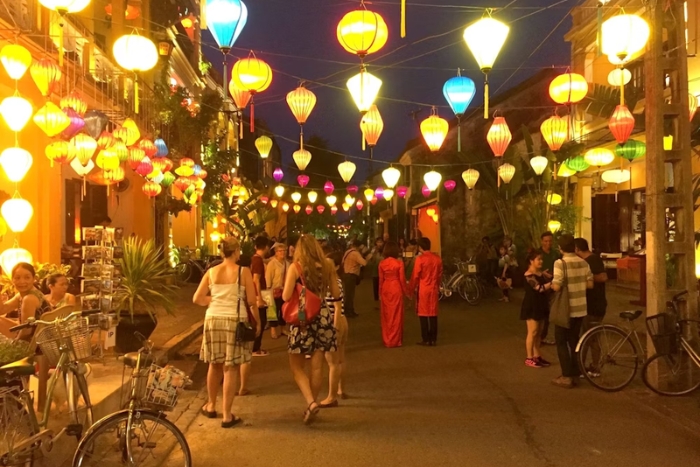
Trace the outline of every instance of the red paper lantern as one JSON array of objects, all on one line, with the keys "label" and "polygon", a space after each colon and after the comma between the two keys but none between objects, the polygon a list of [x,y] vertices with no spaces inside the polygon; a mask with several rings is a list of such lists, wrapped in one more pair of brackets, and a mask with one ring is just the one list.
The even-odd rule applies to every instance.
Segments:
[{"label": "red paper lantern", "polygon": [[316,209],[319,214],[323,214],[324,210],[325,212],[325,208],[324,206],[319,204],[320,205],[317,205]]},{"label": "red paper lantern", "polygon": [[496,157],[502,157],[504,154],[512,138],[512,135],[506,122],[504,117],[495,117],[494,121],[487,134],[487,141],[493,152]]},{"label": "red paper lantern", "polygon": [[364,207],[364,204],[362,200],[358,200],[356,204],[356,206],[359,211],[362,211]]},{"label": "red paper lantern", "polygon": [[112,147],[116,141],[111,132],[103,131],[99,136],[97,140],[98,150],[108,149]]},{"label": "red paper lantern", "polygon": [[331,206],[330,210],[332,215],[335,215],[337,213],[338,209],[335,205],[333,206]]},{"label": "red paper lantern", "polygon": [[634,129],[635,123],[634,117],[627,107],[626,105],[618,105],[609,121],[609,127],[611,132],[619,144],[623,144],[627,142],[631,135]]},{"label": "red paper lantern", "polygon": [[186,177],[178,177],[173,184],[179,190],[184,193],[185,190],[191,185],[191,181]]},{"label": "red paper lantern", "polygon": [[370,202],[373,206],[378,202],[378,198],[375,196],[374,195]]},{"label": "red paper lantern", "polygon": [[135,170],[138,174],[145,177],[146,176],[152,172],[153,172],[154,168],[150,158],[146,157],[144,157]]},{"label": "red paper lantern", "polygon": [[200,179],[204,180],[208,176],[208,172],[204,169],[200,169],[199,173],[197,175]]},{"label": "red paper lantern", "polygon": [[309,215],[313,212],[313,209],[311,205],[307,205],[305,209],[306,214]]},{"label": "red paper lantern", "polygon": [[426,198],[430,197],[431,193],[431,190],[425,185],[423,185],[421,191],[422,195]]},{"label": "red paper lantern", "polygon": [[269,197],[264,195],[260,197],[260,201],[264,204],[267,204],[269,200]]},{"label": "red paper lantern", "polygon": [[329,180],[330,181],[325,182],[324,186],[324,190],[326,194],[330,196],[333,192],[334,188],[334,184]]},{"label": "red paper lantern", "polygon": [[156,155],[157,149],[154,143],[149,139],[145,138],[138,142],[138,147],[144,151],[147,157],[152,158]]},{"label": "red paper lantern", "polygon": [[142,149],[133,147],[128,149],[128,163],[132,170],[136,170],[141,162],[145,157],[145,153]]},{"label": "red paper lantern", "polygon": [[156,196],[162,192],[162,188],[159,184],[152,181],[147,181],[142,187],[143,193],[152,198]]},{"label": "red paper lantern", "polygon": [[355,196],[358,192],[359,189],[357,185],[350,185],[347,187],[347,191],[351,196]]}]

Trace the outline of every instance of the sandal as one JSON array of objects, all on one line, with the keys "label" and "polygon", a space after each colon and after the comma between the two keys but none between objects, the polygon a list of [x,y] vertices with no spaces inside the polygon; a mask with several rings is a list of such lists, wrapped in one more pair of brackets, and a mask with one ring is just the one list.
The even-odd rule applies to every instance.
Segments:
[{"label": "sandal", "polygon": [[244,396],[251,394],[251,391],[249,390],[246,389],[239,391],[238,394],[239,397]]},{"label": "sandal", "polygon": [[[316,402],[312,402],[309,406],[304,413],[303,423],[308,425],[312,423],[315,419],[320,410],[319,406]],[[311,407],[315,405],[316,406],[312,409],[313,408]]]},{"label": "sandal", "polygon": [[237,417],[236,416],[232,414],[233,419],[227,422],[222,421],[221,423],[221,427],[224,428],[230,428],[242,422],[242,419]]},{"label": "sandal", "polygon": [[212,419],[217,417],[217,413],[216,411],[212,411],[210,412],[206,410],[206,405],[200,409],[200,413],[206,417]]}]

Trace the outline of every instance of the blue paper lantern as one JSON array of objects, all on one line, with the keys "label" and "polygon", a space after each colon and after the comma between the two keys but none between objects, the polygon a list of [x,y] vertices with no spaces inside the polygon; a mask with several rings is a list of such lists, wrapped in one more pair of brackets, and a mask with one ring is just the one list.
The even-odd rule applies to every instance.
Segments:
[{"label": "blue paper lantern", "polygon": [[[219,47],[226,54],[233,46],[247,22],[248,12],[244,3],[239,0],[211,0],[206,3],[206,19],[208,27]],[[224,82],[224,86],[228,85]]]},{"label": "blue paper lantern", "polygon": [[467,77],[457,76],[449,79],[443,86],[443,93],[445,98],[455,114],[458,117],[464,114],[467,108],[473,99],[476,92],[476,89],[474,81]]},{"label": "blue paper lantern", "polygon": [[155,155],[157,157],[166,157],[169,153],[169,151],[165,142],[162,138],[157,138],[154,142],[155,148],[156,146],[157,151]]},{"label": "blue paper lantern", "polygon": [[202,169],[201,165],[195,164],[193,168],[193,175],[198,176],[200,173]]}]

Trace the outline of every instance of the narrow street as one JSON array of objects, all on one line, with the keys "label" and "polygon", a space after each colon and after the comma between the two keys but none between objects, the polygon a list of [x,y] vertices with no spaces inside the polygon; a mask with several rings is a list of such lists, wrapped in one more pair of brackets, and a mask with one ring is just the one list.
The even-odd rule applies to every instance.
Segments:
[{"label": "narrow street", "polygon": [[[584,383],[572,391],[550,385],[550,380],[559,375],[555,347],[545,347],[545,357],[555,363],[548,369],[535,369],[524,366],[524,326],[518,319],[520,300],[504,305],[490,298],[477,307],[466,307],[457,297],[441,305],[439,345],[429,349],[415,345],[419,338],[418,324],[410,308],[406,313],[404,348],[386,349],[381,345],[378,310],[372,307],[370,284],[364,281],[358,292],[360,318],[351,321],[347,393],[352,396],[337,408],[322,410],[317,422],[310,427],[302,426],[303,401],[291,377],[283,341],[264,340],[272,355],[255,359],[250,387],[252,395],[235,399],[234,409],[246,425],[228,430],[219,428],[220,420],[210,420],[198,415],[185,431],[196,465],[251,467],[286,465],[317,465],[350,467],[381,466],[670,466],[695,465],[700,454],[700,434],[693,426],[672,420],[672,413],[657,409],[646,401],[659,399],[648,394],[639,379],[623,392],[611,394],[601,392]],[[686,417],[698,421],[700,413],[696,399],[683,399]],[[203,390],[190,406],[189,412],[197,411],[206,396]],[[613,304],[613,311],[619,311],[620,304]]]}]

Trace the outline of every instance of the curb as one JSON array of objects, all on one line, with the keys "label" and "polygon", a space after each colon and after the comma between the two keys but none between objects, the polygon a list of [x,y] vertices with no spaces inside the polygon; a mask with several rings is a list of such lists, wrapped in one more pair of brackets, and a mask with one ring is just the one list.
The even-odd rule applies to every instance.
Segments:
[{"label": "curb", "polygon": [[155,351],[155,363],[160,366],[163,366],[180,351],[186,347],[200,335],[202,334],[204,326],[204,320],[201,320],[182,332],[173,337],[164,344],[163,347]]}]

